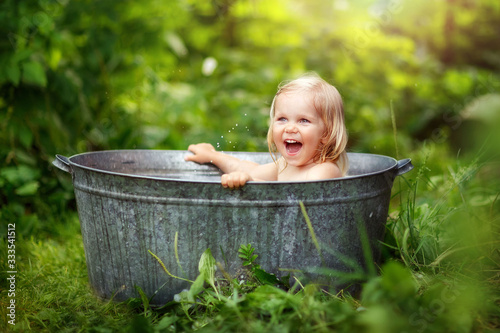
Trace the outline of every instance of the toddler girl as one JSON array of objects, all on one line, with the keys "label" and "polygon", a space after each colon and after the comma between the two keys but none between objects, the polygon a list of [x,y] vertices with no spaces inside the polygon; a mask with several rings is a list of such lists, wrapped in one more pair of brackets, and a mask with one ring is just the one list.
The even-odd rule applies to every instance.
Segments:
[{"label": "toddler girl", "polygon": [[271,121],[267,137],[269,149],[273,157],[274,162],[262,165],[233,157],[215,150],[212,145],[205,143],[190,145],[188,149],[194,154],[185,157],[186,161],[193,161],[199,163],[212,163],[221,169],[224,173],[221,178],[222,186],[230,188],[238,188],[245,185],[247,181],[296,181],[315,180],[342,177],[347,173],[348,163],[346,154],[347,132],[345,125],[342,99],[337,89],[315,74],[309,74],[280,86],[272,102],[270,114]]}]

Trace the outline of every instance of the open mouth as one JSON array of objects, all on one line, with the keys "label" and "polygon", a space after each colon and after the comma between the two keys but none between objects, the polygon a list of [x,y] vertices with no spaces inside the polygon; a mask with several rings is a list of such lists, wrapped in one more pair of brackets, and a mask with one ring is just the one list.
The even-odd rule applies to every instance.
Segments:
[{"label": "open mouth", "polygon": [[286,152],[290,155],[294,155],[298,153],[302,147],[302,143],[294,140],[285,140],[284,145],[285,143]]}]

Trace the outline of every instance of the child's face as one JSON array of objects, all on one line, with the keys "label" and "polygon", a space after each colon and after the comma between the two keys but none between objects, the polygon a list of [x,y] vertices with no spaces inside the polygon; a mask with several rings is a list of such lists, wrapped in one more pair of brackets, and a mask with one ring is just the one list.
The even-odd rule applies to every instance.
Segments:
[{"label": "child's face", "polygon": [[273,122],[273,139],[278,151],[285,159],[289,165],[299,167],[314,163],[314,158],[318,152],[319,145],[324,141],[323,136],[326,127],[320,116],[315,109],[309,96],[303,94],[291,93],[283,93],[277,97],[275,104],[275,112]]}]

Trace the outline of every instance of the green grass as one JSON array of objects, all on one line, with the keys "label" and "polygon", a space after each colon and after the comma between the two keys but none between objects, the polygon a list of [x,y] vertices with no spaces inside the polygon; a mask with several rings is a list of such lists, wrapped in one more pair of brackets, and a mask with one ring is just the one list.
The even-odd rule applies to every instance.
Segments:
[{"label": "green grass", "polygon": [[[58,221],[44,221],[52,224],[46,231],[28,238],[16,238],[17,259],[16,326],[2,322],[0,330],[19,332],[177,332],[199,331],[204,332],[464,332],[489,332],[500,328],[500,287],[499,230],[498,164],[458,161],[444,168],[426,162],[435,161],[437,152],[426,152],[416,169],[398,180],[395,185],[384,248],[384,261],[379,275],[366,279],[359,299],[343,293],[333,295],[313,284],[288,290],[267,284],[265,279],[259,280],[258,249],[253,250],[245,244],[240,255],[249,275],[244,284],[226,275],[215,278],[215,288],[207,283],[194,298],[185,297],[160,309],[150,309],[146,300],[134,299],[121,303],[96,299],[89,287],[79,224],[75,212],[63,217]],[[7,293],[5,279],[2,275],[0,316],[6,319]],[[6,240],[2,240],[2,258],[5,258]],[[203,280],[211,281],[212,276],[206,272]]]},{"label": "green grass", "polygon": [[[30,330],[52,332],[74,332],[91,328],[96,331],[117,331],[130,322],[132,317],[137,313],[135,309],[127,305],[101,301],[94,296],[88,285],[88,281],[82,241],[78,223],[77,216],[73,215],[63,224],[59,226],[62,232],[56,239],[16,239],[17,259],[16,313],[16,322],[14,326],[2,322],[2,328],[22,332]],[[6,293],[2,290],[2,305],[0,310],[2,318],[6,318],[5,309]]]}]

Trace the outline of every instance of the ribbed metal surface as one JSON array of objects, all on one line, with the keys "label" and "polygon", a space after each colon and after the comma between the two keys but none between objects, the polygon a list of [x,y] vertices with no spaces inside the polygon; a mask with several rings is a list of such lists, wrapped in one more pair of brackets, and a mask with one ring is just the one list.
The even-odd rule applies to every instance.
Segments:
[{"label": "ribbed metal surface", "polygon": [[[87,153],[74,156],[64,162],[72,174],[83,238],[90,283],[100,297],[121,300],[138,296],[133,285],[139,285],[149,297],[158,292],[151,303],[160,305],[170,301],[173,295],[190,286],[186,282],[169,277],[148,251],[149,249],[161,259],[172,274],[194,280],[198,274],[198,260],[207,247],[228,272],[233,273],[242,265],[237,253],[239,245],[251,243],[259,255],[258,262],[266,271],[282,276],[288,273],[279,269],[302,269],[322,266],[322,261],[313,242],[298,202],[304,202],[319,243],[326,249],[322,251],[324,266],[344,271],[348,269],[334,253],[342,253],[364,266],[363,253],[358,230],[360,225],[366,229],[372,248],[374,260],[378,260],[380,253],[378,241],[383,239],[392,185],[396,176],[411,169],[411,162],[402,167],[396,160],[385,156],[366,154],[349,154],[350,172],[346,178],[311,182],[252,182],[237,190],[224,189],[220,184],[220,174],[216,167],[183,161],[187,151],[130,150]],[[234,153],[237,157],[261,163],[271,161],[269,153]],[[174,240],[177,231],[179,263],[176,262]]]}]

